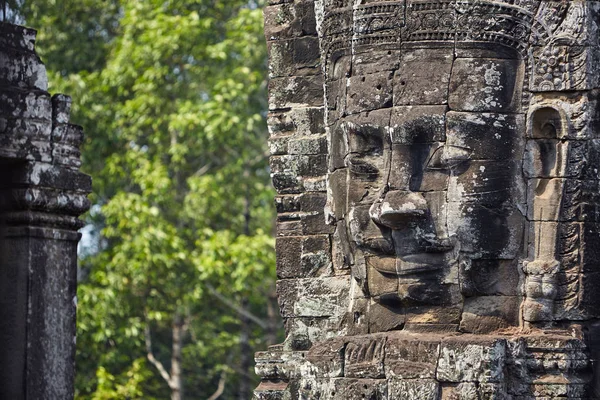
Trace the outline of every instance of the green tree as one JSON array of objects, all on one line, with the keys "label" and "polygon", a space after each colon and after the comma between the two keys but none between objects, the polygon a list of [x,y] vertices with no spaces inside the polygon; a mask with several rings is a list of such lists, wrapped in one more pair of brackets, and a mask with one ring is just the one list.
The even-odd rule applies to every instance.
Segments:
[{"label": "green tree", "polygon": [[74,99],[73,120],[83,125],[87,136],[83,150],[84,168],[94,179],[93,207],[88,218],[97,240],[82,260],[78,317],[77,396],[82,399],[165,398],[249,398],[254,381],[251,365],[252,352],[276,341],[277,329],[273,311],[274,243],[271,237],[273,214],[266,152],[265,99],[265,47],[262,32],[261,3],[245,0],[42,0],[23,4],[20,11],[27,24],[38,29],[38,49],[50,72],[51,90],[69,93]]}]

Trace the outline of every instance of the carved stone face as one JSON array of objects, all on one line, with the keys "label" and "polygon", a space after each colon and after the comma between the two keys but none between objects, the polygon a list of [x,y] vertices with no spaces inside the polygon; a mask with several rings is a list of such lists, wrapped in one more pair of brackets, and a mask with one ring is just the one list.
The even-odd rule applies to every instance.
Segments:
[{"label": "carved stone face", "polygon": [[352,305],[368,303],[356,315],[393,315],[394,323],[370,331],[393,329],[410,324],[444,325],[447,329],[481,333],[519,324],[545,327],[568,320],[584,320],[599,314],[593,300],[600,281],[591,244],[600,228],[596,211],[582,211],[586,204],[597,204],[599,142],[595,132],[598,120],[597,91],[600,84],[589,60],[598,59],[597,21],[600,9],[589,2],[501,1],[465,1],[435,0],[377,1],[323,0],[318,34],[323,57],[329,150],[328,199],[330,222],[335,223],[334,259],[340,268],[349,266],[357,284]]},{"label": "carved stone face", "polygon": [[[482,47],[465,46],[459,49],[449,44],[436,47],[371,50],[338,59],[326,87],[328,99],[331,153],[329,183],[330,206],[338,225],[338,234],[346,243],[346,261],[353,265],[354,277],[363,282],[368,296],[385,305],[406,310],[425,307],[462,307],[464,296],[516,296],[518,277],[517,259],[522,254],[525,205],[522,163],[525,140],[525,122],[520,110],[523,64],[514,53]],[[441,321],[433,319],[433,323],[459,323],[456,319]]]}]

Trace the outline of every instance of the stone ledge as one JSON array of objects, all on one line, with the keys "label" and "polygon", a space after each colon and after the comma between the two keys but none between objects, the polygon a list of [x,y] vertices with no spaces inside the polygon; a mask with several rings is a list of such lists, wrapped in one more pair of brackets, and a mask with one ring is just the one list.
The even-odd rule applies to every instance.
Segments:
[{"label": "stone ledge", "polygon": [[[381,388],[379,399],[396,399],[401,392],[406,399],[430,400],[447,399],[521,399],[560,398],[583,398],[591,383],[589,363],[572,363],[587,358],[587,349],[582,339],[558,334],[504,335],[418,334],[397,331],[385,333],[331,338],[313,345],[309,351],[274,351],[257,353],[257,373],[265,379],[290,379],[299,381],[301,398],[341,399],[346,398],[361,398],[362,392],[331,390],[340,387],[351,388],[357,380],[369,381],[369,388]],[[476,397],[463,397],[473,392]],[[360,397],[353,397],[358,392]]]}]

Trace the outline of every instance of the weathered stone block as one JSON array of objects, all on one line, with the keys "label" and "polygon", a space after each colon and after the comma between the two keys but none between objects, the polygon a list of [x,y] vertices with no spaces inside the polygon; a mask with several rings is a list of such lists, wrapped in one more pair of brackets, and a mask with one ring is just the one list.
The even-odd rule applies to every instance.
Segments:
[{"label": "weathered stone block", "polygon": [[[367,278],[369,295],[376,299],[383,297],[390,296],[397,297],[398,293],[398,278],[395,274],[395,257],[388,257],[390,258],[379,259],[381,258],[373,259],[367,258]],[[390,268],[387,268],[382,264],[389,264]],[[388,272],[380,272],[380,270],[385,270]],[[377,263],[377,268],[372,264]]]},{"label": "weathered stone block", "polygon": [[508,211],[500,209],[493,205],[489,207],[484,205],[459,204],[453,202],[448,204],[448,219],[461,218],[462,222],[456,231],[449,231],[451,235],[455,233],[464,245],[464,251],[479,254],[481,258],[507,260],[514,259],[521,250],[525,239],[525,225],[521,214],[519,210]]},{"label": "weathered stone block", "polygon": [[346,77],[332,81],[328,81],[325,90],[326,101],[325,102],[327,110],[325,121],[327,126],[331,126],[338,122],[339,117],[346,114],[347,102],[348,98],[347,93]]},{"label": "weathered stone block", "polygon": [[311,213],[302,215],[301,219],[302,225],[302,231],[304,235],[310,235],[333,234],[336,227],[327,223],[325,217],[323,213],[318,213],[310,214]]},{"label": "weathered stone block", "polygon": [[[327,170],[326,159],[326,155],[286,155],[282,156],[272,156],[270,159],[270,166],[275,185],[275,177],[284,176],[289,176],[289,183],[291,188],[298,185],[299,181],[298,177],[310,177],[321,176],[325,174]],[[287,181],[284,181],[281,187],[285,190]],[[280,189],[276,186],[278,190]]]},{"label": "weathered stone block", "polygon": [[288,40],[280,40],[267,42],[269,57],[269,77],[273,78],[287,76],[296,76],[317,75],[321,74],[320,64],[320,58],[318,42],[316,37],[304,37]]},{"label": "weathered stone block", "polygon": [[291,236],[295,236],[302,235],[303,233],[301,221],[294,220],[290,221],[279,221],[277,224],[277,237]]},{"label": "weathered stone block", "polygon": [[327,154],[327,143],[326,138],[323,134],[322,136],[317,136],[301,137],[290,139],[288,143],[288,153],[291,154],[310,155]]},{"label": "weathered stone block", "polygon": [[294,133],[295,127],[294,121],[292,119],[291,115],[291,111],[273,111],[268,113],[267,120],[268,128],[270,135],[290,134]]},{"label": "weathered stone block", "polygon": [[328,317],[337,315],[341,315],[348,302],[348,291],[350,287],[349,277],[339,276],[341,277],[334,277],[314,279],[298,279],[280,280],[277,284],[277,292],[280,299],[280,310],[283,317]]},{"label": "weathered stone block", "polygon": [[340,400],[355,399],[387,400],[387,384],[386,380],[360,379],[337,378],[326,380],[303,380],[299,394],[301,400],[319,399]]},{"label": "weathered stone block", "polygon": [[479,395],[477,387],[475,383],[471,382],[465,382],[455,385],[447,385],[449,384],[442,385],[441,396],[441,400],[479,400]]},{"label": "weathered stone block", "polygon": [[284,324],[285,330],[288,335],[284,344],[285,350],[309,350],[313,344],[318,343],[331,338],[337,337],[341,319],[340,315],[329,318],[317,317],[308,317],[284,318]]},{"label": "weathered stone block", "polygon": [[0,107],[4,118],[10,117],[14,118],[37,119],[35,120],[50,121],[52,118],[51,96],[46,92],[42,91],[16,91],[5,88],[0,95]]},{"label": "weathered stone block", "polygon": [[27,53],[8,48],[3,48],[0,52],[0,82],[3,82],[5,86],[9,86],[29,87],[45,91],[48,89],[48,85],[45,67],[35,54]]},{"label": "weathered stone block", "polygon": [[473,296],[481,295],[488,296],[492,295],[513,296],[518,296],[518,291],[520,278],[518,262],[510,260],[476,259],[471,261],[468,271],[465,271],[462,290],[464,295]]},{"label": "weathered stone block", "polygon": [[296,378],[300,378],[300,372],[308,363],[306,360],[306,352],[298,351],[267,351],[265,352],[259,352],[255,354],[255,371],[257,375],[261,376],[273,381],[288,380]]},{"label": "weathered stone block", "polygon": [[345,347],[344,372],[344,377],[357,378],[385,378],[384,365],[385,351],[387,338],[384,336],[364,336],[362,337],[350,338]]},{"label": "weathered stone block", "polygon": [[450,83],[450,94],[448,100],[451,110],[460,111],[493,112],[506,112],[517,111],[520,106],[520,88],[516,85],[519,75],[523,73],[523,62],[517,59],[473,58],[458,58],[454,61]]},{"label": "weathered stone block", "polygon": [[479,296],[465,299],[461,322],[459,328],[461,332],[469,333],[484,334],[493,332],[502,329],[518,326],[520,298],[516,296]]},{"label": "weathered stone block", "polygon": [[392,84],[393,77],[391,72],[386,74],[382,73],[374,75],[360,76],[353,76],[349,78],[349,81],[347,94],[346,109],[349,114],[353,114],[376,109],[388,108],[392,106]]},{"label": "weathered stone block", "polygon": [[298,198],[300,210],[307,213],[322,213],[326,203],[327,199],[326,193],[308,192],[303,194]]},{"label": "weathered stone block", "polygon": [[305,191],[310,192],[320,192],[325,193],[327,189],[326,188],[326,175],[321,175],[323,176],[309,177],[303,179],[303,187]]},{"label": "weathered stone block", "polygon": [[406,321],[406,316],[403,310],[400,310],[394,307],[374,302],[369,305],[368,312],[364,318],[367,319],[369,333],[373,333],[384,332],[402,329]]},{"label": "weathered stone block", "polygon": [[272,135],[269,140],[269,149],[270,155],[284,155],[288,154],[288,145],[291,135]]},{"label": "weathered stone block", "polygon": [[446,135],[445,131],[447,106],[399,106],[392,109],[390,124],[390,134],[392,143],[401,144],[440,142],[445,141]]},{"label": "weathered stone block", "polygon": [[420,49],[408,50],[403,54],[399,70],[395,73],[393,87],[394,87],[393,102],[394,106],[401,105],[442,105],[448,103],[448,88],[453,60],[453,48],[448,48],[432,49]]},{"label": "weathered stone block", "polygon": [[[388,133],[385,125],[379,125],[371,123],[364,124],[360,122],[362,114],[355,116],[358,118],[348,118],[349,120],[345,127],[344,133],[348,142],[348,152],[366,155],[381,155],[385,146],[384,142],[388,140]],[[377,117],[389,118],[389,112],[374,112],[369,114],[373,122]],[[386,121],[381,122],[386,124]]]},{"label": "weathered stone block", "polygon": [[[431,306],[433,305],[408,307],[405,309],[406,315],[406,321],[405,330],[412,332],[419,332],[423,333],[432,332],[436,333],[444,332],[449,333],[456,332],[461,318],[461,303],[438,306]],[[442,290],[447,289],[445,286]]]},{"label": "weathered stone block", "polygon": [[458,338],[449,338],[443,341],[441,345],[440,354],[437,371],[437,379],[441,382],[468,382],[495,383],[502,383],[504,378],[504,365],[506,361],[506,344],[504,340],[500,339],[471,336],[465,336]]},{"label": "weathered stone block", "polygon": [[299,0],[301,1],[287,2],[265,7],[264,11],[265,27],[265,35],[268,40],[276,40],[307,35],[316,35],[316,26],[313,1],[309,0]]},{"label": "weathered stone block", "polygon": [[435,379],[436,370],[439,356],[441,338],[437,337],[402,333],[394,333],[389,336],[386,343],[385,356],[385,373],[387,378],[396,377],[399,379]]},{"label": "weathered stone block", "polygon": [[274,188],[281,194],[286,194],[299,193],[303,191],[302,181],[296,175],[292,173],[278,172],[272,172],[271,177]]},{"label": "weathered stone block", "polygon": [[596,318],[600,317],[600,312],[597,306],[597,301],[600,295],[600,273],[596,272],[594,273],[588,273],[584,275],[580,290],[582,292],[581,297],[582,307],[585,314]]},{"label": "weathered stone block", "polygon": [[[468,160],[485,160],[504,161],[522,158],[525,144],[522,134],[525,124],[523,116],[512,114],[488,113],[466,113],[453,111],[446,114],[447,124],[447,138],[446,145],[468,150],[469,155]],[[503,187],[501,183],[497,186]]]},{"label": "weathered stone block", "polygon": [[584,273],[596,273],[600,272],[598,269],[598,260],[600,260],[600,224],[594,223],[584,223],[579,225],[580,229],[579,244],[581,247],[581,260]]},{"label": "weathered stone block", "polygon": [[325,133],[323,107],[302,107],[284,111],[280,111],[270,112],[267,119],[270,135],[280,134],[288,134],[298,136],[318,135]]},{"label": "weathered stone block", "polygon": [[256,400],[292,400],[292,397],[289,386],[290,386],[288,382],[279,380],[271,381],[266,380],[261,382],[257,388],[255,389],[253,399]]},{"label": "weathered stone block", "polygon": [[398,378],[393,378],[389,380],[388,393],[390,399],[409,400],[438,400],[440,385],[437,381],[429,379],[418,379],[406,380]]},{"label": "weathered stone block", "polygon": [[284,237],[276,239],[277,269],[277,274],[279,279],[302,277],[304,275],[300,269],[299,261],[302,253],[302,237]]},{"label": "weathered stone block", "polygon": [[344,355],[346,347],[346,341],[340,338],[330,339],[315,345],[311,348],[306,357],[307,361],[311,364],[311,375],[321,377],[340,377],[344,375]]},{"label": "weathered stone block", "polygon": [[275,78],[269,81],[269,110],[275,110],[296,107],[318,107],[323,105],[323,81],[321,75],[315,76],[307,76]]}]

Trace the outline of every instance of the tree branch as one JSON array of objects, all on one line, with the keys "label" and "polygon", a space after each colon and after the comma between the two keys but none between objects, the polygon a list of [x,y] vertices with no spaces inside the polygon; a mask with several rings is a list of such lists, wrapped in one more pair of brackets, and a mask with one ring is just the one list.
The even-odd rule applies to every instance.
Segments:
[{"label": "tree branch", "polygon": [[145,341],[147,353],[147,357],[150,362],[156,367],[160,374],[163,379],[171,386],[171,378],[169,374],[166,370],[161,362],[155,358],[152,349],[150,326],[147,323],[144,330],[145,334]]},{"label": "tree branch", "polygon": [[236,304],[224,296],[220,293],[211,285],[207,283],[206,286],[209,292],[213,295],[224,304],[255,323],[263,329],[268,329],[268,324],[264,321],[256,316],[246,309]]},{"label": "tree branch", "polygon": [[219,380],[217,390],[207,399],[210,400],[215,400],[219,398],[224,391],[227,373],[227,369],[223,369],[220,375],[220,379]]},{"label": "tree branch", "polygon": [[197,170],[193,175],[194,176],[201,176],[208,172],[210,168],[212,165],[213,164],[209,162]]}]

